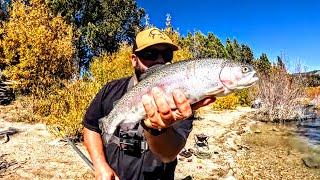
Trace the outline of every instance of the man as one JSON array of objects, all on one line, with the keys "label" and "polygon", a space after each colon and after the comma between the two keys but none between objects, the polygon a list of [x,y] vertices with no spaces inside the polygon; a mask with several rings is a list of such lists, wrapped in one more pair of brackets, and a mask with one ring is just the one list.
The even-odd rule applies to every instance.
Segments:
[{"label": "man", "polygon": [[[143,78],[144,73],[152,66],[170,63],[173,57],[173,52],[179,49],[168,36],[156,28],[150,28],[137,34],[135,43],[131,57],[131,61],[136,74],[132,77],[116,80],[106,84],[95,97],[88,109],[83,120],[84,128],[84,143],[89,153],[94,165],[96,179],[173,179],[177,161],[176,157],[185,144],[192,127],[192,118],[187,119],[192,115],[192,110],[210,103],[214,101],[214,98],[208,98],[198,103],[192,107],[183,92],[179,90],[173,91],[174,103],[178,109],[171,109],[169,104],[166,100],[163,91],[158,88],[153,88],[150,95],[144,95],[142,101],[147,115],[145,119],[136,126],[136,130],[134,135],[124,132],[119,127],[113,135],[118,138],[120,142],[114,142],[104,145],[100,133],[98,121],[101,117],[108,115],[116,101]],[[144,129],[142,133],[138,130]]]}]

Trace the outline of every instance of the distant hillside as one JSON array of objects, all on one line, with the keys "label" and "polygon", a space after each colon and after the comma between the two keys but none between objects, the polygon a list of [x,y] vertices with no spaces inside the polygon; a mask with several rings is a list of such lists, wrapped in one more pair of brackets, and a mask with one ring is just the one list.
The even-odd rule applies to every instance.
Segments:
[{"label": "distant hillside", "polygon": [[313,87],[320,86],[320,70],[313,70],[315,71],[311,71],[302,73],[296,73],[292,75],[295,76],[299,76],[303,78],[305,82],[306,86]]}]

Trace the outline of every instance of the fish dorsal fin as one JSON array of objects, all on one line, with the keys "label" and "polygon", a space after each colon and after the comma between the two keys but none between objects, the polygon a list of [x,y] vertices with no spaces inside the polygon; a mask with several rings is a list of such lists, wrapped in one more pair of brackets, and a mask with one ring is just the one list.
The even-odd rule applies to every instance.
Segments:
[{"label": "fish dorsal fin", "polygon": [[167,65],[164,64],[157,64],[153,66],[148,68],[145,73],[144,72],[141,76],[141,79],[144,79],[160,69],[161,69],[165,66]]}]

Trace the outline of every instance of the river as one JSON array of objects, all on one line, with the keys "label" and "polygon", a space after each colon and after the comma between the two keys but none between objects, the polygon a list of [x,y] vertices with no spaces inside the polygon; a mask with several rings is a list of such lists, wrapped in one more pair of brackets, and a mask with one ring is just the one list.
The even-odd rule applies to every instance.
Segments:
[{"label": "river", "polygon": [[297,126],[296,133],[302,137],[302,138],[306,138],[311,145],[314,145],[319,146],[320,144],[320,118],[316,119],[305,120],[297,123],[296,126]]}]

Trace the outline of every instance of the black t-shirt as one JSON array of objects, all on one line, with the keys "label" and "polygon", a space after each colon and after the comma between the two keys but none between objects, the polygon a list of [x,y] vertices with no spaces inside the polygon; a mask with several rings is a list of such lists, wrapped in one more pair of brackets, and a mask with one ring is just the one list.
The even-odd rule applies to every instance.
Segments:
[{"label": "black t-shirt", "polygon": [[[150,150],[145,151],[142,155],[138,157],[129,155],[125,153],[117,144],[111,143],[106,145],[104,150],[108,163],[115,171],[121,180],[126,179],[134,180],[153,179],[174,179],[174,173],[177,162],[177,158],[172,162],[168,163],[164,163],[159,160],[157,156],[153,154]],[[86,128],[96,132],[101,133],[101,130],[99,129],[98,120],[103,117],[108,115],[112,109],[116,101],[120,99],[127,91],[128,85],[131,77],[127,77],[107,83],[99,92],[93,100],[90,105],[84,117],[83,124]],[[185,140],[187,140],[189,134],[192,129],[192,118],[188,119],[180,122],[173,125],[173,130],[178,135]]]}]

